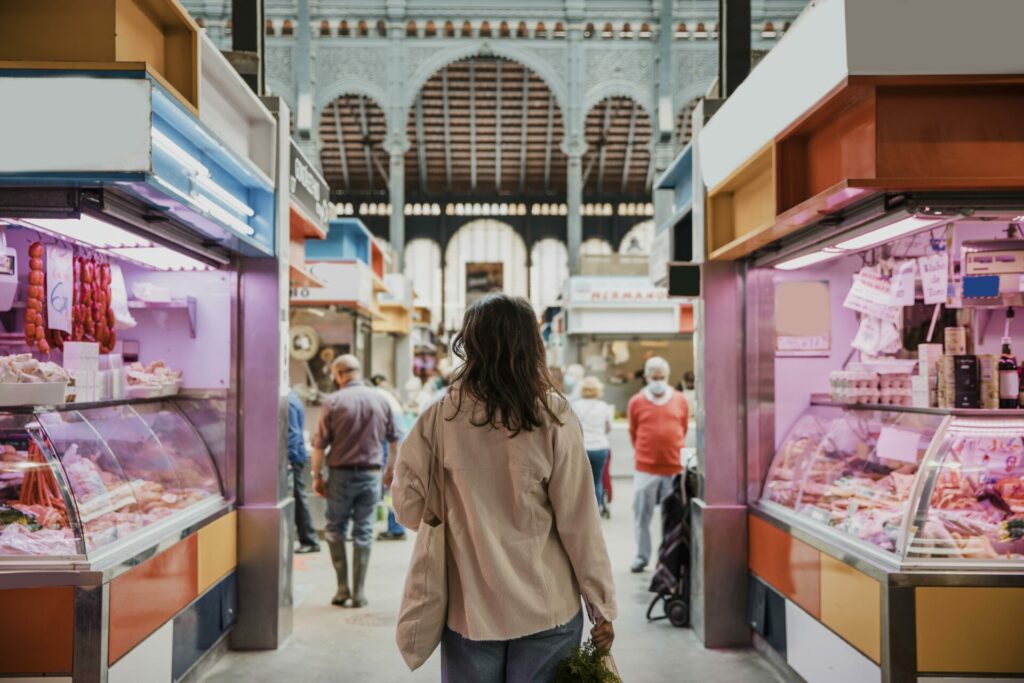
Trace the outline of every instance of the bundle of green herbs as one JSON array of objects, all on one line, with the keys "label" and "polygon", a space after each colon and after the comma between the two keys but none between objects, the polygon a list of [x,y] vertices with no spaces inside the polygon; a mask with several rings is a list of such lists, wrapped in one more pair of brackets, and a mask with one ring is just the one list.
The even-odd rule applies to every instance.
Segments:
[{"label": "bundle of green herbs", "polygon": [[610,654],[607,649],[597,648],[589,639],[569,657],[561,662],[555,672],[554,683],[622,683],[621,678],[607,666],[606,659]]}]

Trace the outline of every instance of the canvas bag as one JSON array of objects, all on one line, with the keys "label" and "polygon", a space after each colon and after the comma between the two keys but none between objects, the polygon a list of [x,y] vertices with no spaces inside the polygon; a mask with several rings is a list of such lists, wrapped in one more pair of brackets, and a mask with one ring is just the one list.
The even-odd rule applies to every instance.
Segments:
[{"label": "canvas bag", "polygon": [[[411,670],[416,670],[430,657],[439,644],[447,621],[448,593],[446,558],[446,531],[444,485],[444,452],[442,435],[444,402],[443,397],[435,411],[434,438],[434,452],[431,456],[423,515],[416,537],[412,557],[406,578],[396,633],[396,641],[404,660]],[[431,508],[431,492],[439,490],[440,508]],[[439,509],[439,516],[435,518],[431,509]],[[439,486],[433,485],[436,477]]]}]

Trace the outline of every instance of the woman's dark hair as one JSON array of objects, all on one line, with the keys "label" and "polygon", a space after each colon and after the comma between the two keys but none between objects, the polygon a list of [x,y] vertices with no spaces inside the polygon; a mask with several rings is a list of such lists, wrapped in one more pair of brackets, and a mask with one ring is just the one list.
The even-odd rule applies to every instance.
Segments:
[{"label": "woman's dark hair", "polygon": [[559,422],[551,404],[552,394],[559,393],[546,364],[545,351],[533,309],[525,299],[501,294],[492,294],[481,299],[467,309],[461,330],[454,339],[452,350],[463,363],[453,374],[452,383],[459,388],[459,411],[463,396],[468,395],[484,405],[484,419],[474,426],[504,427],[515,435],[522,431],[530,431],[544,426],[548,419]]}]

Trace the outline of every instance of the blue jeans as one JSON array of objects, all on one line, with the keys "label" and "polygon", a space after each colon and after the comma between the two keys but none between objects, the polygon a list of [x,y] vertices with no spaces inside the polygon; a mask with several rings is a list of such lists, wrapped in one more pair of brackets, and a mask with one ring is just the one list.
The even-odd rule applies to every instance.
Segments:
[{"label": "blue jeans", "polygon": [[380,499],[381,483],[381,474],[379,470],[360,471],[331,468],[327,482],[327,501],[325,537],[330,541],[340,541],[344,540],[350,518],[353,522],[353,541],[355,545],[364,548],[372,545],[376,505]]},{"label": "blue jeans", "polygon": [[595,490],[597,498],[598,508],[602,509],[604,492],[602,479],[604,467],[610,454],[608,449],[601,450],[587,450],[587,455],[591,465],[594,481]]},{"label": "blue jeans", "polygon": [[[406,531],[402,525],[398,523],[394,510],[391,506],[388,506],[387,511],[387,531],[392,535],[397,536],[401,536],[405,535]],[[384,445],[384,465],[387,465],[389,454],[389,448],[387,442]]]},{"label": "blue jeans", "polygon": [[583,614],[581,610],[570,622],[550,630],[508,641],[471,641],[446,627],[441,639],[441,670],[443,683],[547,683],[551,681],[558,664],[570,656],[580,645],[583,632]]}]

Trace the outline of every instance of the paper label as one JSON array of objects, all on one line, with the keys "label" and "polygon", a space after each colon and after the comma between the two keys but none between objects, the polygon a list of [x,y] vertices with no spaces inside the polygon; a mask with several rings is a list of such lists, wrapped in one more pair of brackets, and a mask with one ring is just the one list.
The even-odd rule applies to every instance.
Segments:
[{"label": "paper label", "polygon": [[892,295],[893,291],[893,285],[892,280],[882,277],[877,266],[863,269],[853,276],[853,283],[844,301],[843,306],[868,316],[896,323],[902,316],[902,307],[897,305]]},{"label": "paper label", "polygon": [[878,458],[884,460],[893,460],[913,464],[917,464],[919,457],[919,447],[920,437],[919,433],[891,427],[883,427],[877,443],[876,450]]},{"label": "paper label", "polygon": [[47,328],[54,330],[58,330],[71,333],[71,308],[73,292],[73,255],[70,249],[57,245],[47,245],[46,250],[47,292]]},{"label": "paper label", "polygon": [[916,259],[921,275],[925,304],[931,304],[946,303],[949,280],[948,263],[948,255],[945,251],[928,256]]},{"label": "paper label", "polygon": [[898,263],[897,267],[892,280],[892,289],[891,294],[893,303],[905,306],[909,306],[915,303],[916,262],[912,260],[906,260]]},{"label": "paper label", "polygon": [[861,320],[857,334],[851,344],[852,347],[864,353],[871,355],[876,355],[880,347],[881,331],[881,321],[873,317],[865,317]]},{"label": "paper label", "polygon": [[1019,382],[1019,378],[1016,371],[1008,370],[1001,370],[999,373],[999,398],[1004,399],[1013,400],[1018,398],[1020,389]]}]

